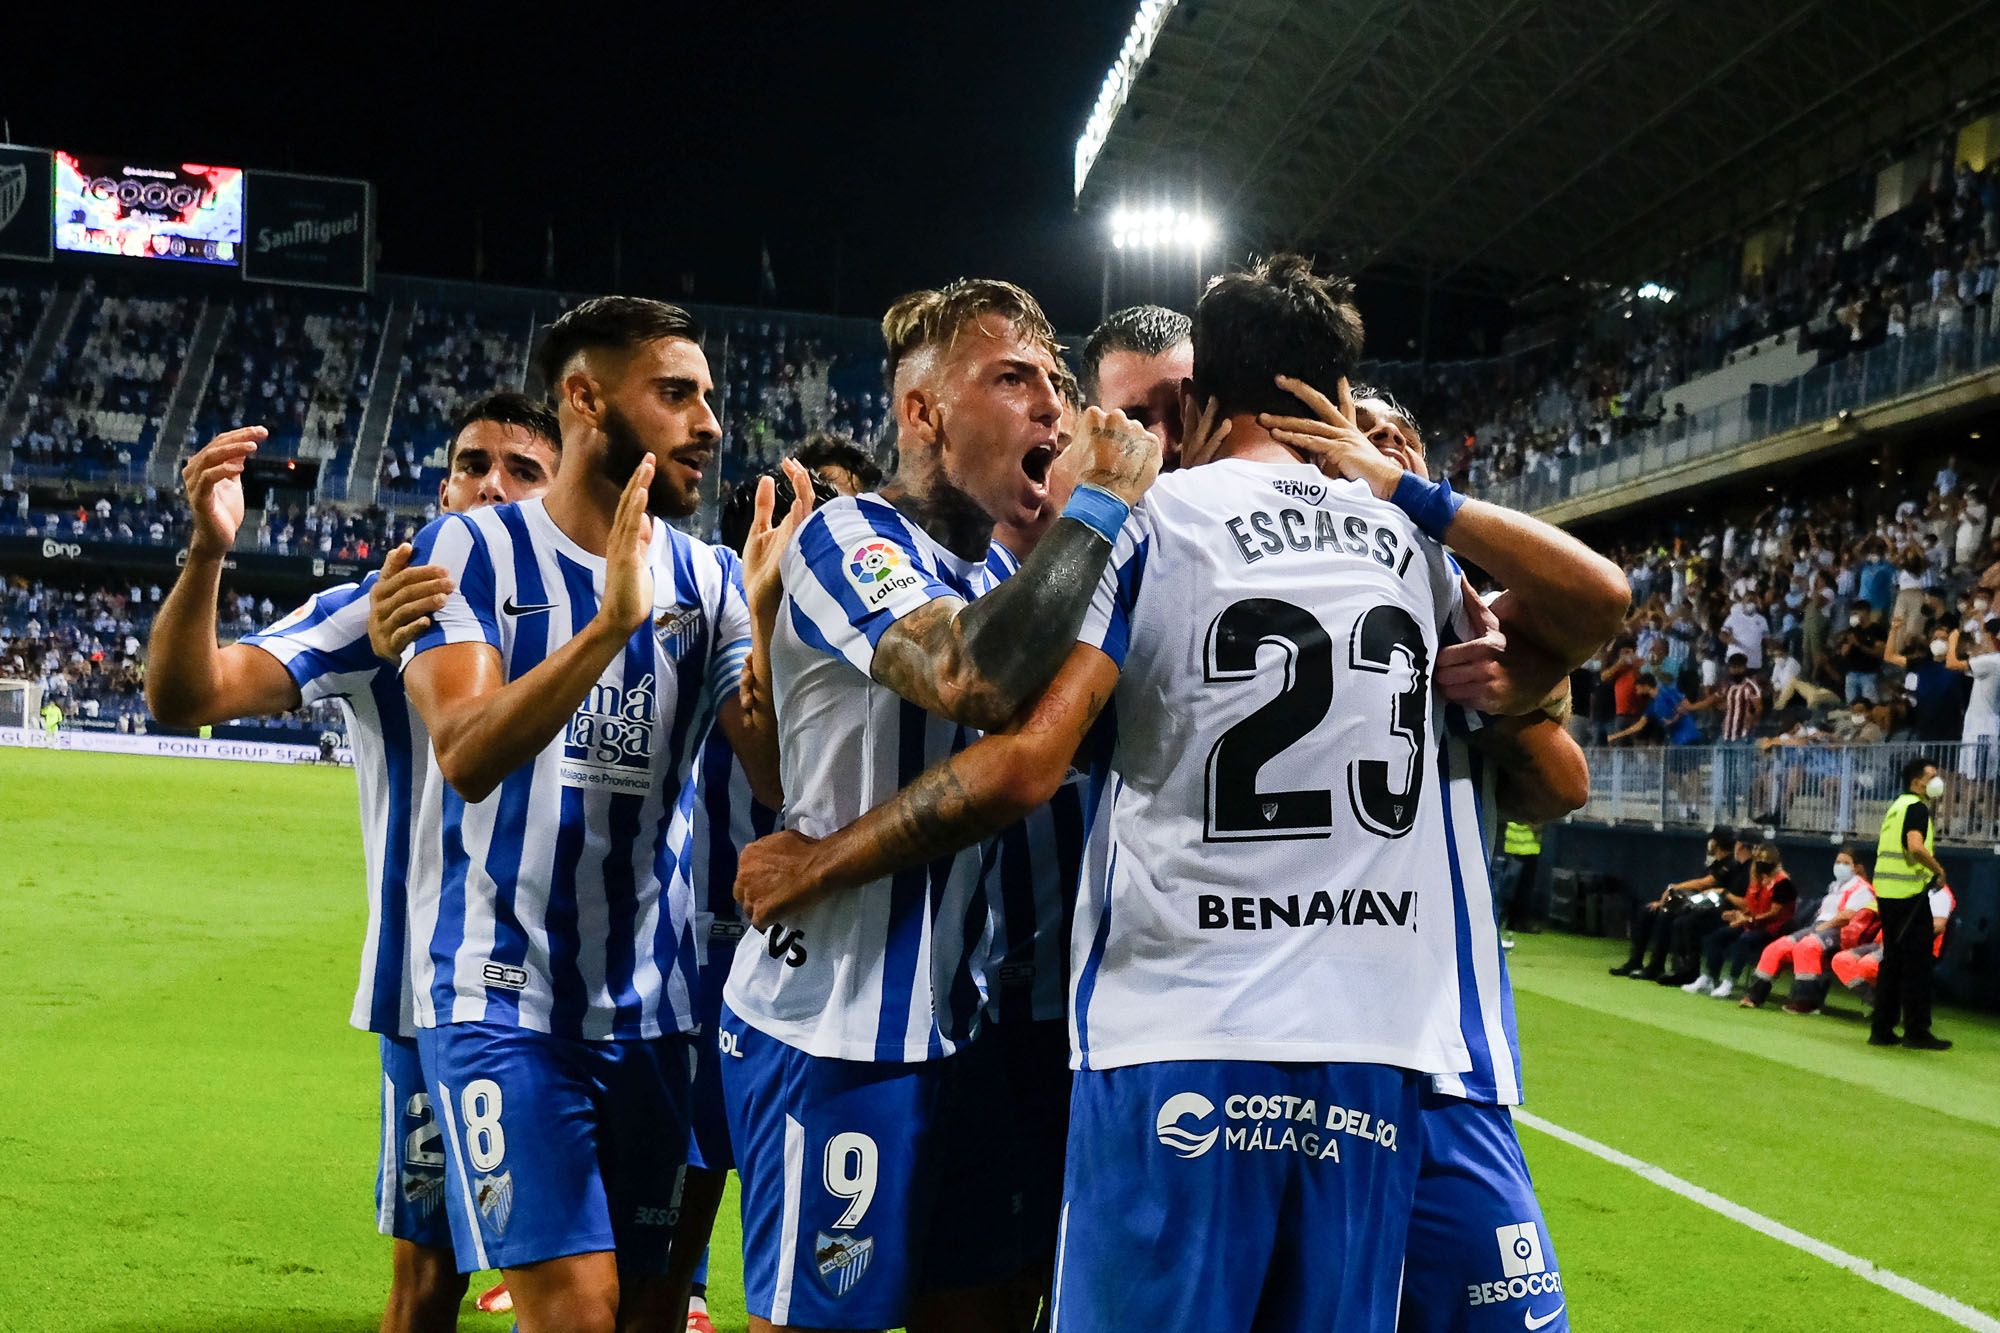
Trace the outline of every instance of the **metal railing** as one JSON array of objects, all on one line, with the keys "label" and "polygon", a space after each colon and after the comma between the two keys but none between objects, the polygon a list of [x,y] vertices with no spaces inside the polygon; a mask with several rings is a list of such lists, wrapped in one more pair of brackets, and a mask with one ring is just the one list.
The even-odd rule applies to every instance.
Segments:
[{"label": "metal railing", "polygon": [[1940,836],[1963,844],[2000,845],[2000,739],[1959,744],[1899,743],[1875,745],[1816,744],[1759,749],[1754,744],[1586,748],[1592,791],[1578,818],[1659,828],[1761,825],[1776,831],[1873,840],[1888,803],[1901,793],[1903,764],[1920,755],[1935,764],[1948,783],[1945,796],[1936,804]]},{"label": "metal railing", "polygon": [[1922,329],[1885,341],[1868,351],[1826,364],[1777,385],[1755,385],[1744,395],[1627,435],[1582,456],[1545,459],[1521,475],[1477,488],[1483,498],[1526,512],[1656,474],[1680,465],[1951,379],[2000,363],[2000,320],[1984,317],[1948,330]]}]

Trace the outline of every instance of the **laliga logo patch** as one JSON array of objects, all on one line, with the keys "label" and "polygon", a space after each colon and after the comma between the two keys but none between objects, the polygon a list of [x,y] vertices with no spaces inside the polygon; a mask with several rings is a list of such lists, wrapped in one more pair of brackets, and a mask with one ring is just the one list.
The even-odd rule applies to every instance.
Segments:
[{"label": "laliga logo patch", "polygon": [[845,572],[848,581],[861,596],[865,607],[872,611],[882,605],[896,592],[916,585],[921,581],[911,568],[907,554],[888,541],[878,539],[864,543],[851,553]]},{"label": "laliga logo patch", "polygon": [[[1156,1134],[1160,1143],[1174,1151],[1184,1159],[1199,1158],[1213,1148],[1220,1134],[1219,1125],[1200,1134],[1198,1125],[1215,1111],[1214,1103],[1197,1092],[1184,1092],[1171,1096],[1161,1107],[1156,1118]],[[1197,1122],[1194,1129],[1185,1128],[1180,1121],[1191,1114]]]},{"label": "laliga logo patch", "polygon": [[0,231],[10,226],[28,197],[27,169],[25,165],[19,163],[0,166]]},{"label": "laliga logo patch", "polygon": [[818,1276],[831,1295],[836,1298],[844,1296],[858,1283],[870,1266],[875,1243],[873,1238],[858,1238],[850,1234],[832,1235],[819,1231],[815,1237],[814,1260]]},{"label": "laliga logo patch", "polygon": [[857,548],[850,558],[850,575],[858,584],[867,585],[880,583],[889,579],[896,570],[906,562],[902,554],[894,547],[884,541],[872,541]]}]

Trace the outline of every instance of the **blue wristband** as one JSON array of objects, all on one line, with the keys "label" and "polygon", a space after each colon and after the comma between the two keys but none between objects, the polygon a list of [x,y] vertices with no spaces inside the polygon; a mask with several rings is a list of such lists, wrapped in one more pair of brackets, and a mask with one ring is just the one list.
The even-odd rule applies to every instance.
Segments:
[{"label": "blue wristband", "polygon": [[1390,499],[1427,535],[1442,543],[1445,531],[1465,502],[1465,497],[1456,494],[1444,479],[1431,483],[1406,470]]},{"label": "blue wristband", "polygon": [[1114,545],[1118,534],[1130,512],[1130,506],[1117,496],[1102,487],[1087,483],[1076,486],[1060,516],[1079,521]]}]

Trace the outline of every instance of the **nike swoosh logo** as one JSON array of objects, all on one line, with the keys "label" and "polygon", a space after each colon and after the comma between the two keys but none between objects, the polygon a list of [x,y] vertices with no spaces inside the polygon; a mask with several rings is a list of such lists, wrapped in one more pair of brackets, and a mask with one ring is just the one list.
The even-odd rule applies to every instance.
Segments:
[{"label": "nike swoosh logo", "polygon": [[1537,1317],[1530,1311],[1524,1311],[1524,1326],[1531,1333],[1548,1325],[1562,1314],[1566,1305],[1566,1301],[1545,1316]]},{"label": "nike swoosh logo", "polygon": [[554,609],[555,605],[551,603],[524,605],[517,605],[510,596],[503,603],[503,612],[510,616],[518,616],[544,612]]}]

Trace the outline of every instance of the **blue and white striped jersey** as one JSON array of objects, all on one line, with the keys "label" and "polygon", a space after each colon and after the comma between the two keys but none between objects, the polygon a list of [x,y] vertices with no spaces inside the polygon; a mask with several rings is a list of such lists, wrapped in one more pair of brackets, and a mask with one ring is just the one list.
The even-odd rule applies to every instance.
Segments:
[{"label": "blue and white striped jersey", "polygon": [[355,1026],[379,1034],[408,1037],[414,1033],[406,919],[406,895],[414,785],[428,763],[429,745],[423,722],[408,707],[398,671],[374,655],[367,636],[368,594],[378,576],[371,572],[361,581],[323,590],[281,620],[241,641],[269,652],[286,668],[306,703],[337,698],[343,709],[356,768],[368,893],[366,934],[362,950],[359,982],[349,1021]]},{"label": "blue and white striped jersey", "polygon": [[777,828],[778,813],[754,800],[746,774],[727,737],[718,729],[712,729],[693,777],[692,825],[687,859],[693,896],[695,940],[698,967],[727,967],[736,945],[747,930],[732,892],[740,849]]},{"label": "blue and white striped jersey", "polygon": [[1072,1065],[1090,1070],[1180,1059],[1382,1063],[1429,1074],[1463,1071],[1470,1063],[1459,1030],[1454,914],[1435,752],[1440,737],[1430,677],[1459,592],[1441,547],[1361,483],[1330,480],[1311,466],[1229,459],[1162,476],[1125,524],[1080,637],[1120,663],[1121,676],[1094,738],[1088,838],[1071,945]]},{"label": "blue and white striped jersey", "polygon": [[1067,954],[1086,829],[1084,809],[1088,775],[1073,768],[1052,800],[986,844],[985,890],[991,919],[991,940],[984,968],[989,995],[985,1016],[991,1021],[1014,1023],[1062,1020],[1067,1004]]},{"label": "blue and white striped jersey", "polygon": [[1433,1090],[1441,1095],[1510,1107],[1522,1101],[1520,1056],[1512,992],[1505,953],[1500,946],[1490,874],[1491,854],[1495,844],[1497,775],[1489,761],[1467,743],[1468,714],[1456,705],[1446,705],[1447,735],[1438,757],[1439,779],[1445,789],[1445,851],[1450,860],[1456,915],[1455,927],[1461,1033],[1472,1065],[1468,1071],[1433,1075]]},{"label": "blue and white striped jersey", "polygon": [[[479,803],[468,803],[446,784],[432,761],[424,782],[410,873],[416,1023],[423,1027],[483,1021],[585,1039],[648,1038],[693,1028],[690,988],[696,956],[688,859],[694,795],[691,773],[720,701],[735,689],[748,651],[749,619],[735,555],[656,521],[651,549],[655,612],[605,672],[559,736]],[[597,612],[606,563],[563,535],[538,499],[442,517],[418,535],[414,563],[445,566],[456,588],[430,630],[406,651],[404,662],[445,643],[487,643],[499,652],[507,679],[519,680],[586,626]]]},{"label": "blue and white striped jersey", "polygon": [[[961,560],[904,518],[880,496],[869,494],[826,503],[803,525],[783,558],[785,589],[772,654],[786,804],[785,827],[823,838],[894,796],[932,764],[968,744],[978,734],[919,708],[869,677],[875,646],[894,621],[942,596],[970,600],[994,586],[1012,562]],[[808,905],[753,935],[738,951],[724,997],[745,1023],[812,1055],[867,1062],[923,1061],[949,1054],[973,1029],[985,997],[979,969],[988,923],[980,882],[981,848],[977,847]]]}]

